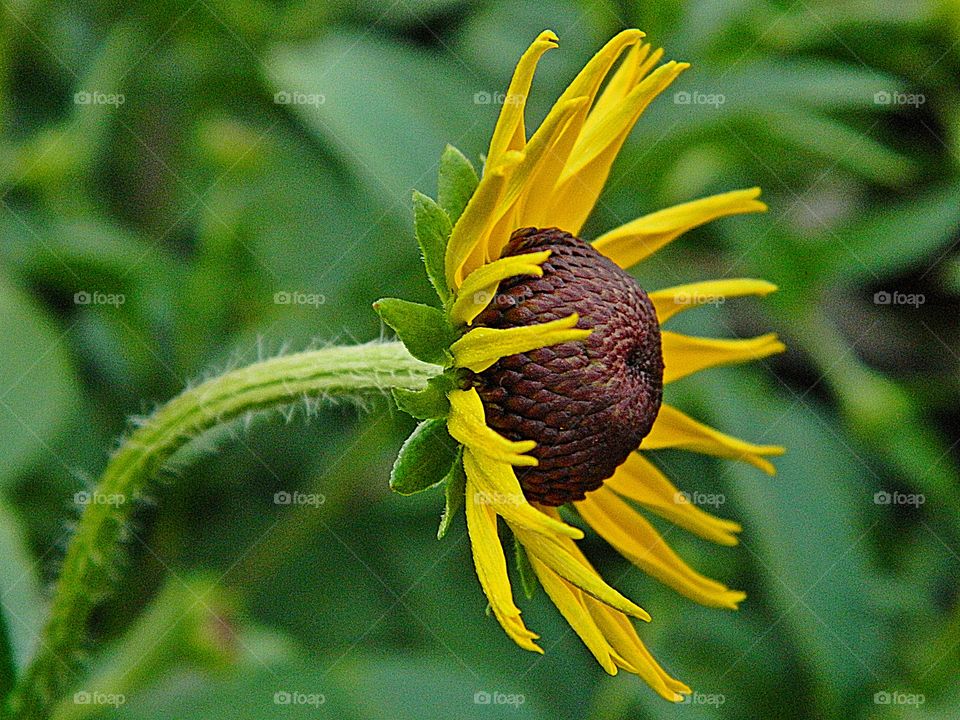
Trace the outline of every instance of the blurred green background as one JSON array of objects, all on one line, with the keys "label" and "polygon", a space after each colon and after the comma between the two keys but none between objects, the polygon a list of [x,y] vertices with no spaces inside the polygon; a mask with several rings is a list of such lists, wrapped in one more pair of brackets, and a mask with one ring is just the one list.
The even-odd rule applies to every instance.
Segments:
[{"label": "blurred green background", "polygon": [[[701,609],[642,575],[594,537],[584,544],[605,575],[655,617],[640,633],[664,665],[699,692],[690,705],[669,706],[633,676],[607,677],[541,593],[523,606],[528,625],[543,635],[543,658],[516,649],[485,612],[461,518],[442,543],[434,539],[442,498],[391,496],[385,479],[410,422],[383,399],[260,418],[203,439],[179,454],[128,532],[129,563],[117,570],[118,592],[96,615],[88,662],[58,718],[221,718],[955,718],[960,700],[960,493],[957,468],[960,229],[960,3],[943,1],[787,0],[463,2],[452,0],[197,0],[141,2],[1,0],[0,7],[0,572],[4,618],[18,663],[25,661],[81,503],[128,423],[204,376],[286,350],[373,339],[383,332],[369,304],[384,295],[430,300],[411,230],[410,189],[434,193],[437,157],[449,141],[477,160],[485,149],[514,61],[540,30],[554,29],[562,45],[542,61],[528,109],[532,126],[585,60],[614,32],[633,25],[693,68],[647,111],[624,149],[585,237],[666,205],[733,188],[762,185],[770,213],[721,221],[687,235],[636,271],[648,289],[713,277],[763,277],[782,287],[767,300],[740,300],[686,314],[676,326],[700,334],[743,336],[776,329],[791,347],[786,355],[755,366],[711,371],[669,387],[668,399],[734,434],[789,446],[777,476],[680,452],[656,456],[683,490],[721,495],[719,514],[744,522],[743,544],[722,550],[673,530],[667,537],[696,567],[750,593],[740,613]],[[300,491],[315,503],[278,506],[274,493]],[[303,293],[303,304],[277,303],[275,293]],[[484,691],[515,702],[484,704]]]}]

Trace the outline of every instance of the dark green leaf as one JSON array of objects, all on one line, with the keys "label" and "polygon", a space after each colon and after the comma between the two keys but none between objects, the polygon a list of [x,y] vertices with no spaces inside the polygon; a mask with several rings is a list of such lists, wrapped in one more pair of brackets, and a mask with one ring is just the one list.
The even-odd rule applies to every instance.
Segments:
[{"label": "dark green leaf", "polygon": [[450,469],[445,479],[445,506],[438,531],[437,539],[442,539],[448,532],[459,510],[464,506],[466,477],[462,461],[462,446],[458,451],[457,457]]},{"label": "dark green leaf", "polygon": [[422,255],[427,274],[441,301],[446,302],[451,295],[445,279],[445,255],[447,244],[451,231],[451,221],[446,212],[431,198],[415,190],[413,196],[415,223],[415,233]]},{"label": "dark green leaf", "polygon": [[388,326],[392,328],[413,356],[425,362],[448,366],[452,360],[448,350],[449,346],[457,339],[458,335],[443,312],[430,306],[394,298],[384,298],[374,303],[373,307]]},{"label": "dark green leaf", "polygon": [[450,405],[446,395],[456,386],[454,380],[449,374],[443,374],[431,379],[425,389],[418,391],[410,390],[403,388],[394,388],[392,392],[399,409],[420,420],[442,418],[448,415]]},{"label": "dark green leaf", "polygon": [[30,555],[23,537],[20,519],[4,505],[0,504],[0,593],[2,600],[0,627],[6,637],[0,638],[0,687],[7,684],[15,667],[23,667],[33,649],[42,624],[42,610],[44,606],[35,564]]},{"label": "dark green leaf", "polygon": [[451,223],[456,223],[474,192],[479,182],[479,178],[470,160],[457,149],[451,145],[447,145],[441,157],[438,179],[438,204],[447,214]]},{"label": "dark green leaf", "polygon": [[411,495],[427,489],[443,481],[456,457],[457,444],[448,434],[445,420],[435,419],[421,422],[404,443],[399,452],[391,473],[390,486],[393,491],[403,495]]}]

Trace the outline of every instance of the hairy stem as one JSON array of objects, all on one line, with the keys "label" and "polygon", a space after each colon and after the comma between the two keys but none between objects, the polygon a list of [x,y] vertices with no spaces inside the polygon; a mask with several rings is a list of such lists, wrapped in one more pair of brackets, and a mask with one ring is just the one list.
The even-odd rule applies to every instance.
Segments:
[{"label": "hairy stem", "polygon": [[223,374],[188,390],[158,409],[144,424],[132,432],[108,464],[81,517],[66,554],[47,621],[38,644],[36,655],[17,685],[6,713],[27,720],[48,718],[51,707],[67,692],[77,672],[90,613],[110,590],[115,580],[124,527],[139,497],[143,495],[161,467],[171,455],[201,433],[254,411],[279,408],[307,397],[333,396],[400,387],[418,390],[440,368],[415,360],[400,343],[378,343],[351,347],[337,347],[274,358]]}]

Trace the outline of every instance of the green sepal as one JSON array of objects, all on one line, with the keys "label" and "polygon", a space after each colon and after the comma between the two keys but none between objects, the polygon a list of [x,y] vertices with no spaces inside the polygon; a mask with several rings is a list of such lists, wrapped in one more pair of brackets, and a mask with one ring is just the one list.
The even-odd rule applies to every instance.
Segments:
[{"label": "green sepal", "polygon": [[525,549],[516,537],[514,539],[514,549],[515,563],[520,581],[521,586],[527,598],[531,599],[535,596],[536,591],[539,586],[539,582]]},{"label": "green sepal", "polygon": [[415,235],[420,248],[428,277],[442,302],[446,302],[450,299],[451,293],[446,281],[445,266],[445,257],[447,245],[452,229],[452,223],[446,211],[431,198],[415,190],[413,196]]},{"label": "green sepal", "polygon": [[441,539],[446,535],[458,513],[464,505],[466,476],[463,466],[462,458],[463,450],[461,445],[456,458],[445,479],[445,506],[438,530],[437,539]]},{"label": "green sepal", "polygon": [[404,443],[399,452],[390,475],[390,489],[402,495],[411,495],[428,489],[442,482],[448,475],[452,465],[457,458],[458,443],[448,434],[445,420],[434,419],[421,422]]},{"label": "green sepal", "polygon": [[430,306],[394,298],[385,298],[379,300],[372,305],[384,322],[396,332],[399,338],[414,357],[425,362],[446,366],[451,365],[453,360],[448,347],[459,337],[459,333],[452,325],[443,311]]},{"label": "green sepal", "polygon": [[411,390],[403,388],[392,388],[392,393],[398,408],[419,420],[446,418],[449,414],[450,405],[447,394],[458,386],[455,377],[449,372],[434,377],[429,380],[426,388],[422,390]]},{"label": "green sepal", "polygon": [[451,145],[447,145],[440,159],[438,182],[438,204],[446,212],[451,224],[455,224],[463,212],[469,200],[475,191],[479,181],[477,173],[469,159],[464,156],[459,150]]}]

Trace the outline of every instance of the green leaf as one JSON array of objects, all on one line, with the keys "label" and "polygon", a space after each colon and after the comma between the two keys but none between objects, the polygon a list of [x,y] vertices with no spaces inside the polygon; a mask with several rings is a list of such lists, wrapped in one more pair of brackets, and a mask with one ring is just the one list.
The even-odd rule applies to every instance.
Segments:
[{"label": "green leaf", "polygon": [[31,654],[42,625],[44,606],[37,571],[23,538],[22,528],[18,517],[4,505],[0,504],[0,595],[2,599],[0,626],[3,635],[0,639],[0,689],[6,688],[11,679],[15,668],[22,668]]},{"label": "green leaf", "polygon": [[390,486],[392,490],[402,495],[412,495],[434,486],[443,481],[450,471],[451,466],[457,458],[457,443],[452,439],[447,431],[445,420],[434,419],[421,422],[404,443],[399,452],[391,473]]},{"label": "green leaf", "polygon": [[450,219],[445,211],[431,198],[415,190],[413,196],[415,224],[415,233],[422,255],[427,274],[441,301],[446,302],[450,296],[450,291],[447,285],[445,275],[445,253],[452,227]]},{"label": "green leaf", "polygon": [[72,414],[77,402],[77,391],[70,359],[67,332],[50,321],[29,297],[7,280],[0,266],[0,335],[3,339],[0,349],[0,431],[4,449],[0,455],[0,481],[7,482],[25,469],[44,452],[50,453],[51,442]]},{"label": "green leaf", "polygon": [[448,144],[441,156],[438,177],[438,204],[446,213],[451,223],[455,225],[477,187],[479,180],[476,171],[469,159],[456,148]]},{"label": "green leaf", "polygon": [[515,562],[521,585],[526,596],[529,600],[533,598],[539,585],[539,583],[524,547],[515,536],[514,540]]},{"label": "green leaf", "polygon": [[399,409],[420,420],[443,418],[448,417],[450,405],[446,395],[457,386],[454,379],[451,375],[445,373],[429,380],[426,388],[418,391],[401,388],[393,388],[392,393]]},{"label": "green leaf", "polygon": [[457,339],[458,334],[442,311],[430,306],[394,298],[385,298],[375,302],[373,306],[384,322],[396,332],[399,338],[413,356],[425,362],[449,366],[453,359],[447,348]]},{"label": "green leaf", "polygon": [[449,530],[457,514],[464,505],[466,476],[463,466],[462,457],[462,446],[458,451],[457,457],[444,480],[445,484],[445,505],[437,536],[438,540],[443,538]]}]

